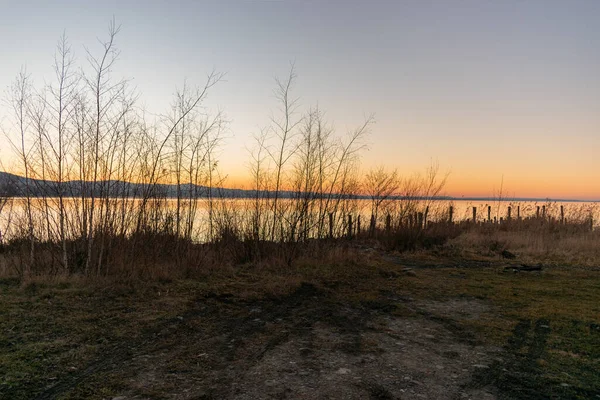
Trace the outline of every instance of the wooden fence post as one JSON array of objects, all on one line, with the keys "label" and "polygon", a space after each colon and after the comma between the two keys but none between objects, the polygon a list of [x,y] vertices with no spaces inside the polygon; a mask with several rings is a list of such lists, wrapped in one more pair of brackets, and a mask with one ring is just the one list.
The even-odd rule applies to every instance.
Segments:
[{"label": "wooden fence post", "polygon": [[422,229],[423,227],[423,215],[425,215],[421,212],[417,213],[418,229]]},{"label": "wooden fence post", "polygon": [[348,239],[351,239],[352,237],[352,215],[350,214],[348,214]]},{"label": "wooden fence post", "polygon": [[427,227],[427,223],[429,211],[429,206],[427,206],[425,210],[423,224],[423,228],[425,228]]},{"label": "wooden fence post", "polygon": [[333,238],[333,213],[330,212],[329,215],[329,237],[332,238]]},{"label": "wooden fence post", "polygon": [[476,222],[476,219],[477,209],[478,208],[474,207],[473,206],[472,211],[473,214],[472,221],[475,225]]},{"label": "wooden fence post", "polygon": [[452,223],[453,221],[453,206],[449,206],[449,223]]},{"label": "wooden fence post", "polygon": [[536,214],[536,218],[539,219],[540,217],[540,206],[537,206]]},{"label": "wooden fence post", "polygon": [[488,222],[491,222],[491,206],[488,206]]},{"label": "wooden fence post", "polygon": [[511,206],[508,206],[507,219],[508,220],[510,221],[511,219]]},{"label": "wooden fence post", "polygon": [[521,219],[520,214],[520,206],[517,206],[517,219],[519,220]]},{"label": "wooden fence post", "polygon": [[303,219],[302,234],[304,242],[305,241],[307,241],[309,236],[309,231],[310,229],[308,225],[308,215],[305,215],[305,216]]},{"label": "wooden fence post", "polygon": [[560,207],[560,212],[561,218],[560,223],[563,224],[565,223],[564,218],[564,208],[562,204]]},{"label": "wooden fence post", "polygon": [[371,237],[372,236],[373,236],[375,232],[376,224],[376,222],[374,214],[371,214],[370,222],[370,226],[369,228]]},{"label": "wooden fence post", "polygon": [[545,220],[546,216],[546,207],[544,204],[542,207],[542,216]]},{"label": "wooden fence post", "polygon": [[361,217],[359,214],[357,217],[357,236],[360,236],[361,230]]}]

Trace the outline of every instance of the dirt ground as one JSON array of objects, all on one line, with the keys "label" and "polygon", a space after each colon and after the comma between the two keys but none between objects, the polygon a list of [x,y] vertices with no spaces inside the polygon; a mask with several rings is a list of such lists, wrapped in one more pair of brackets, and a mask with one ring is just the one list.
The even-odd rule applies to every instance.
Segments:
[{"label": "dirt ground", "polygon": [[[4,314],[2,351],[15,352],[28,342],[45,343],[52,340],[56,349],[37,361],[40,367],[26,375],[16,367],[0,365],[0,372],[7,374],[0,387],[0,398],[53,399],[57,398],[144,399],[494,399],[529,398],[554,398],[600,398],[593,386],[573,391],[571,385],[558,380],[540,381],[537,366],[547,350],[547,338],[552,329],[551,322],[541,319],[508,324],[509,338],[498,344],[488,340],[471,323],[497,317],[500,312],[493,300],[457,293],[451,296],[413,296],[419,292],[389,289],[401,287],[423,271],[398,267],[380,274],[381,286],[376,295],[357,301],[338,295],[337,283],[321,284],[303,282],[287,294],[248,299],[235,293],[206,291],[175,306],[153,306],[142,314],[135,314],[141,298],[131,304],[118,298],[104,299],[95,293],[93,310],[105,303],[106,312],[80,320],[90,322],[92,331],[76,339],[73,326],[68,333],[48,326],[34,338],[27,337],[13,308]],[[44,309],[38,309],[38,318],[45,321],[68,321],[75,308],[60,296],[31,297],[30,307],[46,298],[62,315],[44,320]],[[452,269],[442,274],[440,279],[462,279],[460,270]],[[135,329],[128,327],[132,319],[138,319]],[[19,357],[8,358],[14,365]],[[27,308],[19,302],[21,312]]]},{"label": "dirt ground", "polygon": [[356,307],[333,301],[311,284],[304,284],[287,297],[260,301],[237,301],[225,296],[210,296],[200,299],[188,310],[162,326],[153,327],[143,336],[129,341],[126,348],[118,345],[106,352],[104,357],[68,379],[46,388],[37,398],[42,399],[56,398],[66,394],[90,375],[108,372],[119,374],[129,387],[114,397],[121,399],[140,399],[154,396],[181,399],[398,399],[463,399],[493,399],[497,396],[495,387],[482,387],[473,379],[473,375],[490,368],[491,363],[500,358],[500,349],[482,345],[455,325],[448,317],[452,313],[467,314],[487,309],[485,305],[475,299],[446,303],[417,303],[406,299],[392,298],[386,303],[379,302]]}]

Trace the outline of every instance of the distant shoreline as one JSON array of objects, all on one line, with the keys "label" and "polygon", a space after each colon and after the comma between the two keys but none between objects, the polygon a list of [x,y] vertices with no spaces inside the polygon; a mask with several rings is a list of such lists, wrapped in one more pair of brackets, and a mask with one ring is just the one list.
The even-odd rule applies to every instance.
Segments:
[{"label": "distant shoreline", "polygon": [[[551,198],[504,197],[500,199],[493,197],[464,197],[444,196],[426,197],[418,196],[414,197],[394,196],[389,200],[416,200],[491,202],[551,202],[574,203],[599,203],[600,199],[594,200]],[[180,196],[184,199],[208,199],[206,192],[210,189],[214,194],[213,198],[232,199],[257,199],[256,191],[252,189],[246,189],[215,187],[211,188],[206,186],[190,185],[186,183],[181,185],[179,189]],[[116,198],[143,199],[137,194],[143,192],[146,186],[153,184],[142,184],[118,181],[98,181],[96,185],[108,187],[112,192],[109,197]],[[26,197],[22,195],[25,183],[25,177],[0,171],[0,197],[13,198]],[[58,197],[57,189],[58,183],[54,181],[30,178],[32,194],[29,196],[33,198]],[[70,193],[62,197],[79,199],[83,197],[78,192],[82,185],[81,181],[66,181],[60,184],[64,186],[62,193]],[[173,199],[177,198],[177,184],[155,184],[159,194],[165,198]],[[332,194],[331,197],[336,198],[367,200],[371,199],[369,195],[349,194]],[[278,197],[284,199],[291,199],[302,197],[303,193],[286,190],[279,191]],[[275,192],[261,191],[259,198],[263,199],[272,198]],[[134,194],[122,197],[118,190],[126,190]],[[90,188],[94,183],[84,181],[83,186]],[[7,190],[2,193],[2,185],[15,191]],[[329,194],[324,194],[321,198],[328,198]],[[319,198],[318,194],[314,193],[310,195]],[[122,186],[115,190],[115,186]],[[103,197],[98,194],[96,198]],[[195,193],[190,196],[190,191]]]},{"label": "distant shoreline", "polygon": [[[428,201],[445,201],[449,202],[456,201],[485,202],[498,202],[502,203],[519,202],[570,203],[600,203],[600,200],[564,199],[540,198],[505,198],[501,199],[481,197],[466,198],[448,197],[435,197],[431,198],[419,197],[393,197],[386,200],[400,201],[405,200]],[[217,194],[212,197],[213,200],[225,199],[226,200],[256,200],[256,196],[235,196],[227,195],[223,196]],[[349,196],[341,196],[345,199],[350,199],[367,201],[371,200],[371,197],[365,196],[347,195]],[[144,197],[138,196],[109,196],[109,199],[119,199],[140,200]],[[58,196],[48,196],[33,194],[29,198],[36,199],[44,198],[49,199],[58,199]],[[2,195],[0,192],[0,197],[15,199],[25,199],[25,196],[17,195]],[[65,195],[62,199],[76,199],[80,200],[83,196],[69,195]],[[210,200],[209,196],[199,196],[190,198],[193,200]],[[282,196],[280,193],[279,199],[292,200],[297,198],[288,196]],[[163,199],[176,200],[177,196],[164,196]],[[260,196],[259,199],[272,199],[274,196]],[[181,200],[189,200],[190,196],[182,196]],[[106,196],[96,196],[95,199],[101,198]],[[83,198],[91,199],[91,195]],[[243,190],[241,189],[227,189],[230,190]],[[339,196],[333,195],[332,198],[336,198]],[[218,188],[213,189],[218,191]],[[328,196],[323,196],[324,199]]]}]

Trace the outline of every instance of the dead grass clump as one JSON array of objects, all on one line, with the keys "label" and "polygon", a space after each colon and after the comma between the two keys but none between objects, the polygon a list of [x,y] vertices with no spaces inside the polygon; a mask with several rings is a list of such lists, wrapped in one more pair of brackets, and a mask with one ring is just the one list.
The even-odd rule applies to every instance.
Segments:
[{"label": "dead grass clump", "polygon": [[583,232],[577,231],[540,229],[534,230],[478,230],[474,229],[463,233],[455,238],[449,240],[448,245],[452,248],[464,251],[471,251],[477,254],[489,257],[498,256],[505,250],[515,253],[521,260],[526,261],[587,266],[600,266],[600,232]]},{"label": "dead grass clump", "polygon": [[379,239],[385,249],[389,251],[411,251],[423,249],[431,249],[443,246],[451,239],[460,235],[464,228],[459,225],[451,224],[450,223],[432,223],[425,229],[418,227],[410,227],[404,226],[388,231],[383,231],[379,233]]}]

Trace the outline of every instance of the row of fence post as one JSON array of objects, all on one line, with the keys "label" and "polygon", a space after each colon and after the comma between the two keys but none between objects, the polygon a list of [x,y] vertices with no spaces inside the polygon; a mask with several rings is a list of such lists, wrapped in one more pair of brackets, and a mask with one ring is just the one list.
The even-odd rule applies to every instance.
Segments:
[{"label": "row of fence post", "polygon": [[[535,218],[545,220],[547,219],[546,206],[542,205],[541,207],[537,205]],[[562,204],[560,207],[560,217],[558,221],[562,224],[568,223],[564,213],[564,207]],[[512,207],[508,205],[507,210],[506,220],[511,222],[512,218]],[[473,206],[472,209],[472,222],[477,222],[477,207]],[[487,222],[492,222],[491,211],[491,206],[487,206]],[[454,207],[450,206],[449,211],[449,221],[452,222],[453,214],[453,208]],[[520,206],[517,206],[517,220],[521,220]],[[593,218],[591,215],[589,218],[589,223],[590,229],[593,229]],[[504,217],[499,217],[500,222],[504,222]],[[497,217],[494,217],[494,222],[497,222]]]},{"label": "row of fence post", "polygon": [[[425,212],[417,212],[409,214],[406,218],[406,220],[408,227],[422,229],[427,226],[427,219],[429,207],[426,207]],[[357,215],[355,221],[352,214],[348,214],[346,218],[346,232],[345,236],[349,238],[361,234],[361,216]],[[372,213],[368,231],[369,235],[374,236],[376,229],[376,218]],[[334,238],[334,214],[329,212],[329,237]],[[388,213],[385,218],[385,231],[390,232],[392,228],[392,216]]]},{"label": "row of fence post", "polygon": [[[424,212],[420,212],[412,213],[407,216],[406,221],[408,227],[422,229],[427,227],[427,220],[429,208],[428,206]],[[361,234],[361,215],[356,216],[355,222],[352,214],[347,214],[346,235],[349,238]],[[501,223],[514,220],[512,215],[513,207],[508,205],[506,217],[499,217],[494,216],[492,220],[491,210],[492,206],[487,206],[487,223]],[[541,206],[537,206],[535,219],[546,219],[546,205]],[[372,237],[375,233],[376,229],[376,218],[374,214],[371,215],[368,232]],[[329,237],[334,238],[334,217],[333,213],[329,213]],[[388,213],[385,218],[385,231],[390,233],[392,226],[392,217]],[[454,207],[449,205],[448,214],[448,222],[453,224],[454,212]],[[564,213],[564,206],[560,205],[560,224],[565,224],[567,220]],[[477,207],[473,206],[471,223],[477,222]],[[522,220],[520,206],[516,207],[516,220]],[[593,231],[593,220],[590,215],[589,222],[589,228]]]}]

